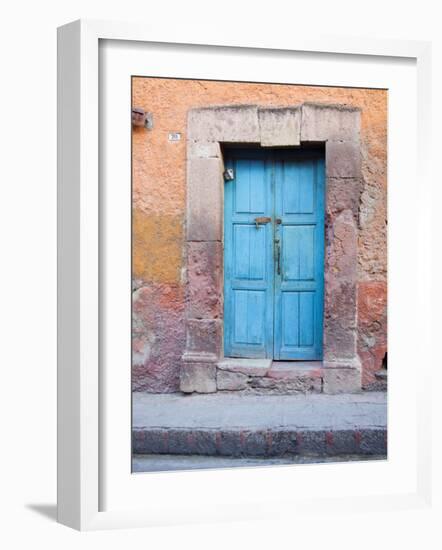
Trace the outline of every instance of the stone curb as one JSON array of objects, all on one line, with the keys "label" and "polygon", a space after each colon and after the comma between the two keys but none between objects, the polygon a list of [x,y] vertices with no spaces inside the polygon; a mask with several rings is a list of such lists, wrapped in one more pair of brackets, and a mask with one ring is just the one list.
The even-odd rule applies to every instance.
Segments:
[{"label": "stone curb", "polygon": [[344,454],[369,455],[382,455],[387,453],[387,428],[336,430],[293,430],[289,429],[249,430],[185,429],[150,428],[133,430],[132,435],[133,452],[137,454],[171,454],[244,457],[279,457],[287,455],[334,456]]}]

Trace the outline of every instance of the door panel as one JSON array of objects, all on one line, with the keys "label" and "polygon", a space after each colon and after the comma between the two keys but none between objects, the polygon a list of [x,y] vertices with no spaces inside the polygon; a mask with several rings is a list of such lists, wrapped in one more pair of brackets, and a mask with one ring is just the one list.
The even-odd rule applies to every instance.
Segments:
[{"label": "door panel", "polygon": [[273,349],[273,232],[271,223],[256,226],[255,217],[272,217],[273,201],[271,174],[271,162],[255,151],[243,150],[234,153],[226,159],[226,167],[234,169],[234,180],[225,182],[224,250],[225,272],[224,289],[224,339],[225,355],[233,357],[272,357]]},{"label": "door panel", "polygon": [[314,255],[315,241],[314,237],[315,225],[287,225],[283,224],[281,228],[281,243],[282,253],[281,260],[283,281],[291,281],[314,280]]},{"label": "door panel", "polygon": [[322,159],[300,154],[291,156],[287,153],[280,153],[275,160],[274,170],[275,186],[275,218],[281,222],[275,224],[275,242],[280,248],[280,270],[276,265],[275,276],[274,359],[318,360],[322,358],[324,234],[324,163]]},{"label": "door panel", "polygon": [[[225,183],[224,250],[224,350],[226,356],[239,357],[263,357],[281,359],[317,360],[322,358],[324,231],[324,190],[325,184],[324,163],[322,154],[288,150],[260,150],[242,149],[230,152],[226,157],[226,167],[233,169],[234,179]],[[255,218],[270,218],[270,222],[256,226]]]},{"label": "door panel", "polygon": [[314,163],[290,161],[282,161],[283,165],[279,167],[283,175],[283,179],[280,183],[281,187],[280,192],[283,198],[282,204],[283,214],[312,214],[314,211],[315,187],[314,182]]},{"label": "door panel", "polygon": [[259,158],[243,159],[239,159],[233,160],[236,176],[234,188],[234,211],[238,214],[263,214],[269,206],[268,201],[268,194],[266,173],[267,163]]},{"label": "door panel", "polygon": [[266,252],[265,248],[266,242],[266,232],[260,229],[257,231],[255,225],[235,223],[233,226],[233,249],[234,255],[233,262],[235,279],[242,280],[264,280],[266,276]]},{"label": "door panel", "polygon": [[[233,292],[233,309],[235,317],[235,327],[233,340],[235,344],[246,345],[265,345],[265,302],[266,300],[265,291],[245,290],[234,289]],[[244,320],[248,318],[249,322],[245,323]]]}]

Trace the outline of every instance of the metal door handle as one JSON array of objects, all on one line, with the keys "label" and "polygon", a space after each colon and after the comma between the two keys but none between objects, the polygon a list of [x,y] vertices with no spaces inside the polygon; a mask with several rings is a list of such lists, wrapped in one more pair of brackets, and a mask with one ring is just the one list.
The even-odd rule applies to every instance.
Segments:
[{"label": "metal door handle", "polygon": [[280,263],[280,245],[279,240],[275,240],[275,252],[277,268],[277,274],[279,275],[281,274]]},{"label": "metal door handle", "polygon": [[259,227],[259,225],[263,225],[268,223],[271,222],[271,217],[258,217],[254,219],[255,225],[257,230]]}]

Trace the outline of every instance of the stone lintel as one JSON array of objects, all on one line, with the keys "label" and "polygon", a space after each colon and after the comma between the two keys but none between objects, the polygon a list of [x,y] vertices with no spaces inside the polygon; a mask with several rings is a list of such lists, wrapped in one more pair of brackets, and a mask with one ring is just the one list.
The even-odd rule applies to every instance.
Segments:
[{"label": "stone lintel", "polygon": [[260,143],[264,146],[283,146],[298,145],[303,142],[349,141],[360,142],[360,109],[349,105],[306,102],[302,104],[285,106],[228,105],[209,106],[188,110],[188,128],[189,152],[195,151],[197,156],[218,156],[216,149],[204,150],[209,142],[242,143]]},{"label": "stone lintel", "polygon": [[359,142],[360,126],[360,109],[351,106],[315,103],[303,103],[302,107],[301,142],[320,142],[345,140]]},{"label": "stone lintel", "polygon": [[259,143],[260,139],[258,116],[257,112],[259,108],[255,105],[224,105],[219,106],[213,106],[206,108],[199,108],[190,110],[188,114],[188,139],[198,141],[209,141],[231,143]]},{"label": "stone lintel", "polygon": [[258,109],[258,114],[260,130],[260,142],[262,147],[291,146],[300,146],[301,124],[301,106],[295,106],[293,107],[262,107]]}]

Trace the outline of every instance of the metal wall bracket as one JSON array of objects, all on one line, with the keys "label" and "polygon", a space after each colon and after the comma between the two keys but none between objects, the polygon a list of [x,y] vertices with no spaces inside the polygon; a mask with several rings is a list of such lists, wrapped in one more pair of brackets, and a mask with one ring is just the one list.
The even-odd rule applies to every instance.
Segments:
[{"label": "metal wall bracket", "polygon": [[149,112],[145,112],[142,108],[134,107],[132,109],[132,125],[138,127],[143,127],[149,130],[153,129],[153,114]]},{"label": "metal wall bracket", "polygon": [[225,170],[223,175],[225,180],[228,181],[230,181],[234,179],[234,172],[233,168],[229,168]]}]

